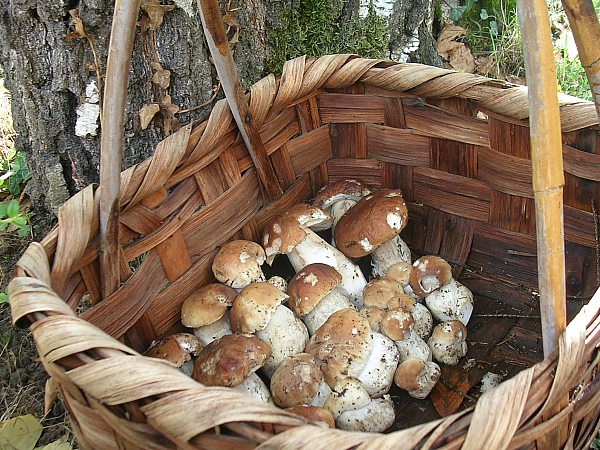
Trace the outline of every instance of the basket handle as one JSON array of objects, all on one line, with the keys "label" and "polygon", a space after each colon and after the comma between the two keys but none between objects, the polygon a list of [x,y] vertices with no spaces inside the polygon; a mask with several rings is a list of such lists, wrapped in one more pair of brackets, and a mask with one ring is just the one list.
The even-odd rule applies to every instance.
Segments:
[{"label": "basket handle", "polygon": [[249,106],[238,76],[224,29],[222,18],[217,0],[197,0],[201,18],[208,46],[233,116],[255,166],[259,177],[270,199],[274,200],[282,195],[283,191],[268,157],[264,144],[261,139],[258,130],[249,110]]},{"label": "basket handle", "polygon": [[125,107],[129,70],[137,21],[141,0],[116,0],[115,3],[107,63],[105,89],[103,103],[103,116],[111,119],[102,121],[100,171],[100,204],[99,209],[100,231],[100,260],[102,297],[106,298],[118,289],[120,283],[119,268],[119,202],[121,163],[123,150],[123,138]]}]

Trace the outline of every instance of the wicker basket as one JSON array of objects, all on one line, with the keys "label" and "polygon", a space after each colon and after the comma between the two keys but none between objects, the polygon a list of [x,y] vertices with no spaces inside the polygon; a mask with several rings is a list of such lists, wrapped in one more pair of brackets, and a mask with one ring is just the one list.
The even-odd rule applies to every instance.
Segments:
[{"label": "wicker basket", "polygon": [[[364,59],[348,55],[331,55],[316,59],[298,58],[286,63],[281,77],[264,77],[250,89],[250,108],[284,193],[269,204],[225,100],[218,102],[207,120],[185,126],[159,144],[153,157],[121,173],[121,288],[100,303],[98,190],[90,185],[62,206],[57,227],[40,243],[32,243],[20,261],[9,289],[14,323],[31,328],[43,365],[58,385],[80,445],[85,448],[203,449],[292,448],[472,448],[586,448],[595,434],[600,406],[598,363],[600,295],[593,296],[598,280],[595,204],[600,200],[600,136],[593,104],[572,98],[560,98],[565,171],[564,214],[569,310],[574,317],[560,340],[559,351],[542,359],[537,284],[535,225],[526,88],[477,76],[425,66]],[[295,415],[222,388],[205,387],[167,365],[140,355],[154,339],[181,330],[180,307],[187,295],[212,280],[211,261],[220,245],[234,238],[258,240],[265,223],[295,203],[311,199],[324,183],[357,176],[371,188],[401,188],[409,206],[409,223],[402,236],[416,254],[438,254],[451,262],[456,277],[476,294],[476,310],[469,325],[470,357],[479,364],[463,372],[469,389],[492,367],[509,375],[507,381],[475,400],[467,394],[459,411],[442,419],[426,402],[396,395],[398,422],[389,434],[370,434],[320,428]],[[78,316],[74,311],[86,295],[95,306]],[[133,274],[127,263],[146,255]]]}]

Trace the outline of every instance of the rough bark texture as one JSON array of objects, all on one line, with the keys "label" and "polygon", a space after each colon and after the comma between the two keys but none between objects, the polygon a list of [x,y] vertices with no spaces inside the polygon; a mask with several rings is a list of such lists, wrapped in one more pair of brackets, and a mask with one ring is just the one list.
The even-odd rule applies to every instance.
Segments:
[{"label": "rough bark texture", "polygon": [[[26,189],[32,201],[34,237],[38,239],[44,236],[53,222],[59,207],[66,199],[88,184],[98,182],[101,126],[94,127],[93,115],[90,133],[83,137],[75,133],[79,108],[89,100],[85,90],[94,83],[103,87],[97,76],[104,73],[114,3],[109,0],[0,0],[0,63],[6,73],[6,85],[12,94],[14,125],[18,135],[16,147],[25,152],[33,176]],[[162,103],[161,111],[169,115],[168,94],[173,105],[192,112],[174,114],[181,124],[208,114],[211,105],[193,109],[211,98],[216,81],[214,68],[209,61],[195,0],[178,0],[161,4],[167,5],[162,24],[148,29],[147,14],[142,10],[137,30],[129,82],[124,141],[123,169],[147,158],[168,129],[158,116],[146,129],[141,129],[138,112],[146,103]],[[300,0],[233,0],[230,6],[240,25],[240,32],[234,48],[234,56],[243,85],[246,89],[263,75],[270,48],[267,29],[281,27],[281,13],[290,7],[299,8]],[[431,32],[433,0],[395,0],[391,14],[390,57],[440,65]],[[165,89],[151,80],[158,69],[156,63],[170,72],[171,84]],[[340,21],[352,19],[362,2],[358,0],[345,1]],[[87,37],[76,38],[72,10],[77,11]],[[420,43],[413,51],[409,44]]]}]

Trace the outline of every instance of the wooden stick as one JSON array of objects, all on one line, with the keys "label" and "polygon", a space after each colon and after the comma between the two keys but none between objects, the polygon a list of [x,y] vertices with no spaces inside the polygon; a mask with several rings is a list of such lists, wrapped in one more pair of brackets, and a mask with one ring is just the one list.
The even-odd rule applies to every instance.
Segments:
[{"label": "wooden stick", "polygon": [[270,162],[265,148],[249,110],[249,106],[246,100],[244,91],[240,83],[224,29],[222,18],[217,0],[198,0],[198,5],[208,45],[222,85],[236,123],[256,168],[259,177],[269,197],[273,200],[281,196],[283,191],[278,181],[273,167]]},{"label": "wooden stick", "polygon": [[599,120],[600,122],[600,25],[593,4],[591,0],[562,0],[563,7],[567,16],[579,54],[580,61],[586,73]]},{"label": "wooden stick", "polygon": [[121,163],[123,148],[123,133],[127,84],[137,20],[141,0],[116,0],[113,19],[106,72],[106,79],[103,106],[103,128],[101,134],[100,189],[100,257],[102,296],[104,299],[118,289],[120,283],[119,270],[119,198]]},{"label": "wooden stick", "polygon": [[536,210],[536,225],[538,256],[538,271],[544,355],[548,355],[556,348],[558,337],[566,328],[566,293],[564,255],[563,196],[564,174],[563,175],[561,128],[556,87],[555,63],[551,41],[547,6],[544,0],[519,0],[517,4],[519,17],[522,28],[529,101],[531,145],[532,149],[532,178]]},{"label": "wooden stick", "polygon": [[[564,178],[562,156],[562,137],[557,94],[556,89],[557,85],[547,6],[544,0],[517,0],[518,14],[522,30],[528,91],[532,168],[532,179],[535,202],[539,289],[543,347],[544,355],[548,356],[558,347],[558,337],[566,330],[566,300],[563,215],[563,192]],[[537,448],[552,449],[562,448],[567,439],[568,431],[566,426],[559,426],[537,440]],[[568,395],[564,395],[555,405],[549,406],[546,415],[550,416],[557,413],[568,404]]]}]

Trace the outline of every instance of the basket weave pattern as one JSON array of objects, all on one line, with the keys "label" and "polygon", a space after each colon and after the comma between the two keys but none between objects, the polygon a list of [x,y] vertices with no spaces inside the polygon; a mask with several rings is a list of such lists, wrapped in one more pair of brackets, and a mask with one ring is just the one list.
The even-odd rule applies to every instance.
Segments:
[{"label": "basket weave pattern", "polygon": [[[555,448],[557,434],[579,449],[593,433],[600,404],[597,379],[600,295],[593,297],[561,336],[559,352],[520,372],[480,398],[476,406],[450,416],[385,435],[354,433],[319,428],[292,414],[252,400],[223,388],[207,388],[160,362],[139,355],[154,339],[180,329],[180,305],[197,287],[213,281],[211,262],[220,245],[236,237],[257,241],[265,224],[289,206],[311,198],[323,184],[343,178],[359,178],[371,188],[401,188],[409,208],[409,224],[402,236],[417,254],[438,254],[452,263],[454,273],[479,297],[535,315],[537,278],[534,201],[532,188],[526,88],[471,75],[420,65],[332,55],[316,59],[299,58],[286,63],[281,78],[269,76],[254,84],[249,94],[250,109],[285,194],[269,204],[225,99],[217,103],[207,120],[185,126],[159,144],[153,157],[121,173],[121,288],[100,303],[98,189],[90,185],[62,206],[57,227],[40,243],[33,243],[20,261],[9,289],[13,318],[19,326],[30,326],[44,367],[57,383],[80,445],[85,448],[271,448],[416,448]],[[599,202],[600,165],[598,127],[593,104],[568,97],[560,98],[566,185],[564,217],[569,301],[588,300],[597,288],[594,202]],[[95,306],[78,316],[73,312],[86,294]],[[128,263],[143,256],[143,261],[133,273]]]}]

